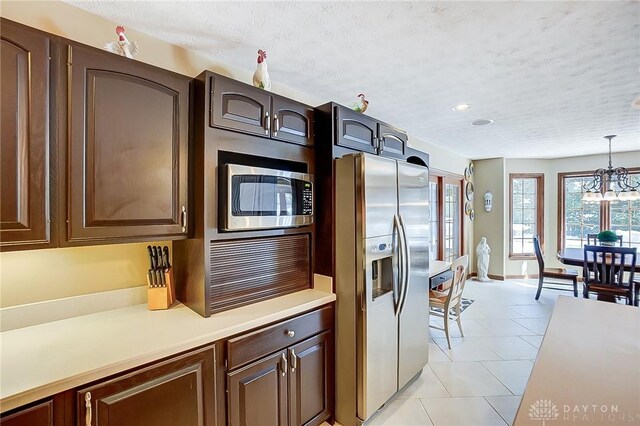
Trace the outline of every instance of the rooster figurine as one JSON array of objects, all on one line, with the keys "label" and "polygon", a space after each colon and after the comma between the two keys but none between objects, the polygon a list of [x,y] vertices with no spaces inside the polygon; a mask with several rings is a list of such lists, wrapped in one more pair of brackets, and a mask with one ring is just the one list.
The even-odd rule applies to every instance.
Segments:
[{"label": "rooster figurine", "polygon": [[365,99],[365,94],[359,94],[358,96],[359,100],[353,103],[353,106],[352,106],[355,111],[360,113],[364,113],[368,107],[369,103],[370,102]]},{"label": "rooster figurine", "polygon": [[268,91],[272,90],[271,89],[271,82],[270,77],[268,73],[267,65],[266,61],[267,55],[266,51],[258,50],[257,64],[257,68],[253,76],[253,85]]},{"label": "rooster figurine", "polygon": [[111,42],[105,44],[104,48],[109,51],[128,58],[131,58],[139,52],[138,44],[134,41],[135,42],[129,42],[124,33],[126,29],[122,26],[116,26],[116,33],[119,38],[117,42]]}]

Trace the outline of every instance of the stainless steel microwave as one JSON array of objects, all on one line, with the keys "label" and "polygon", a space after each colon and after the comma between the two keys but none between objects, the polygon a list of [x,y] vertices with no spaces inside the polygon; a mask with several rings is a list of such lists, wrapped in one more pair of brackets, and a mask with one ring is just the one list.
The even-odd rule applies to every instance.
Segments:
[{"label": "stainless steel microwave", "polygon": [[294,227],[308,225],[313,223],[313,176],[309,174],[232,164],[225,164],[224,171],[226,186],[223,192],[224,205],[222,229],[226,231]]}]

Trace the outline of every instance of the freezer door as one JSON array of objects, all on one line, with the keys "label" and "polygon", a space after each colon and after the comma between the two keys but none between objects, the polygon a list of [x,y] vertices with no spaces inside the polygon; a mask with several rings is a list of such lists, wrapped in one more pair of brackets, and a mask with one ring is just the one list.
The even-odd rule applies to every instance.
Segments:
[{"label": "freezer door", "polygon": [[393,218],[397,211],[397,192],[396,161],[369,154],[362,154],[357,157],[360,164],[362,197],[364,202],[362,208],[364,208],[363,238],[369,238],[393,234]]},{"label": "freezer door", "polygon": [[365,260],[365,271],[364,288],[361,296],[359,312],[364,326],[359,330],[357,355],[359,358],[357,364],[358,387],[357,415],[364,422],[397,391],[397,355],[398,325],[395,313],[395,288],[394,275],[396,271],[393,258],[395,252],[392,235],[364,240]]},{"label": "freezer door", "polygon": [[426,365],[428,360],[428,349],[429,329],[428,325],[429,257],[429,187],[428,168],[398,161],[398,198],[400,222],[403,227],[409,257],[406,284],[401,290],[404,303],[399,315],[398,388],[402,387]]}]

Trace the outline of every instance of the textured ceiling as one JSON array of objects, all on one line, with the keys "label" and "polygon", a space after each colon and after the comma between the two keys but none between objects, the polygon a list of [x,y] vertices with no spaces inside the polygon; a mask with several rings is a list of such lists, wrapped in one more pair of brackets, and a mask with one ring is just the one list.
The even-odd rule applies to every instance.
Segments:
[{"label": "textured ceiling", "polygon": [[[472,158],[502,157],[560,157],[606,152],[607,146],[602,136],[615,133],[614,151],[640,150],[640,111],[629,106],[640,93],[640,3],[619,1],[569,2],[284,2],[144,2],[92,0],[68,2],[76,6],[206,56],[214,62],[253,71],[258,47],[267,50],[271,78],[308,94],[319,103],[331,100],[348,105],[363,91],[370,102],[369,114],[407,130],[409,134]],[[462,103],[472,104],[471,110],[463,113],[452,112],[452,106]],[[471,121],[484,118],[496,121],[489,126],[470,126]]]}]

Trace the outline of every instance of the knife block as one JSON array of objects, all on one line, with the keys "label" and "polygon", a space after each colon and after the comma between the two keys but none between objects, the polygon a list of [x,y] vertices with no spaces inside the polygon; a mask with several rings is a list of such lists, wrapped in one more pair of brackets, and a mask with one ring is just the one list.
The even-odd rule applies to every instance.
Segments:
[{"label": "knife block", "polygon": [[162,310],[167,309],[172,305],[175,300],[175,287],[173,281],[173,268],[171,267],[164,274],[166,286],[160,287],[152,287],[149,277],[147,275],[148,287],[148,310]]}]

